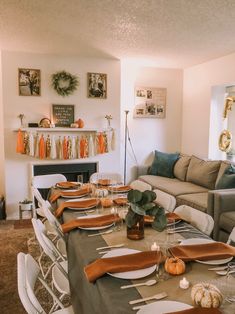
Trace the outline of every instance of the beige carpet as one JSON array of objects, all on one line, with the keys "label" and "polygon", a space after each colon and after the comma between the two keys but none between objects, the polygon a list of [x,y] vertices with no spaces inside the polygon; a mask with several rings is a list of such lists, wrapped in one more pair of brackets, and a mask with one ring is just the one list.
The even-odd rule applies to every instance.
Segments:
[{"label": "beige carpet", "polygon": [[[34,237],[34,233],[30,220],[24,220],[22,221],[0,221],[0,297],[0,314],[19,314],[26,313],[22,305],[18,295],[17,284],[17,255],[19,252],[30,253],[36,260],[40,253],[38,244]],[[37,296],[43,308],[47,313],[53,301],[43,287],[37,287],[38,291]],[[46,256],[43,261],[46,266],[50,263],[49,259]],[[69,305],[69,298],[66,298],[65,305]]]}]

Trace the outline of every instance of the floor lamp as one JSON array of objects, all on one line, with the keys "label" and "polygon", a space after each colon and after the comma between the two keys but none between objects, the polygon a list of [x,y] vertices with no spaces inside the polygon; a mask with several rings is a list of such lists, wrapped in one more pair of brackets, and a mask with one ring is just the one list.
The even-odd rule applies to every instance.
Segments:
[{"label": "floor lamp", "polygon": [[128,131],[127,116],[129,112],[129,110],[125,110],[126,117],[125,118],[125,137],[124,152],[124,184],[126,184],[126,159],[127,155],[126,157],[127,151],[127,137]]}]

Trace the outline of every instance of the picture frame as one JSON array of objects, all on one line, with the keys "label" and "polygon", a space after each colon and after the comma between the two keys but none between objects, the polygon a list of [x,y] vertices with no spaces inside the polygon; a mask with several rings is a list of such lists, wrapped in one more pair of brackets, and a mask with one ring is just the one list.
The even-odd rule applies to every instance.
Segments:
[{"label": "picture frame", "polygon": [[18,68],[18,84],[19,96],[41,96],[41,73],[40,69],[39,69],[38,69]]},{"label": "picture frame", "polygon": [[136,87],[135,90],[135,103],[134,112],[133,114],[134,118],[165,118],[166,116],[166,96],[167,92],[166,88],[161,88],[155,87],[157,88],[147,87]]},{"label": "picture frame", "polygon": [[74,105],[55,104],[53,104],[52,107],[52,122],[55,126],[56,127],[70,127],[73,122],[74,124]]},{"label": "picture frame", "polygon": [[106,99],[107,97],[107,74],[102,73],[98,73],[88,72],[87,75],[87,86],[88,98],[102,99]]}]

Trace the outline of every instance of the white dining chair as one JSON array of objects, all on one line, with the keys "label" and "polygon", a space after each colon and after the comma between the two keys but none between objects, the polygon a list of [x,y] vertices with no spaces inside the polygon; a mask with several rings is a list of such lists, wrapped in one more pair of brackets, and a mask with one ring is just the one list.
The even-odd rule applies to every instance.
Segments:
[{"label": "white dining chair", "polygon": [[176,198],[173,196],[167,193],[157,189],[152,190],[155,192],[157,197],[156,198],[155,202],[166,210],[166,211],[171,212],[175,209],[176,203]]},{"label": "white dining chair", "polygon": [[231,232],[228,238],[227,243],[228,244],[235,243],[235,227],[234,227]]},{"label": "white dining chair", "polygon": [[107,179],[115,182],[120,184],[123,181],[122,178],[121,174],[117,173],[105,172],[95,172],[97,173],[93,173],[90,177],[89,182],[94,184],[98,182],[98,180],[103,179]]},{"label": "white dining chair", "polygon": [[178,214],[180,217],[205,234],[209,236],[210,236],[214,226],[214,221],[212,217],[206,213],[200,211],[196,209],[186,205],[181,205],[176,208],[175,207],[174,213]]},{"label": "white dining chair", "polygon": [[28,314],[37,314],[39,313],[46,314],[45,310],[42,307],[36,295],[35,290],[35,285],[38,280],[51,296],[53,300],[52,306],[49,313],[58,314],[74,314],[72,306],[65,308],[61,302],[41,275],[40,269],[37,263],[31,255],[20,252],[17,256],[17,272],[18,292],[21,302],[25,309]]},{"label": "white dining chair", "polygon": [[[67,181],[66,177],[62,174],[51,174],[49,175],[42,175],[34,176],[31,181],[32,191],[33,196],[35,197],[38,203],[39,207],[36,208],[36,212],[39,216],[44,217],[45,217],[43,210],[41,206],[42,202],[44,199],[39,191],[39,189],[49,189],[57,183],[59,182],[63,182]],[[34,204],[35,208],[36,207],[35,205],[35,201]]]},{"label": "white dining chair", "polygon": [[147,191],[145,190],[150,190],[151,192],[152,188],[151,185],[150,185],[147,183],[143,181],[139,180],[135,180],[130,183],[130,187],[133,189],[138,190],[142,192]]},{"label": "white dining chair", "polygon": [[[55,246],[51,240],[47,237],[45,227],[41,220],[32,218],[32,223],[35,233],[36,237],[38,241],[42,251],[40,256],[38,260],[42,275],[45,280],[51,272],[52,276],[52,283],[61,294],[60,300],[65,296],[70,294],[70,291],[68,279],[68,264],[65,258]],[[52,263],[48,269],[44,272],[42,260],[43,254],[49,257]]]}]

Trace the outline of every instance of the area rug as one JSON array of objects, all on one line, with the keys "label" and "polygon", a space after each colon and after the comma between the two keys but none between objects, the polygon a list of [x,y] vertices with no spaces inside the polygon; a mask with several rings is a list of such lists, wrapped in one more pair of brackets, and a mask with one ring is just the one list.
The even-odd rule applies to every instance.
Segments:
[{"label": "area rug", "polygon": [[[30,253],[36,261],[40,254],[40,249],[37,241],[34,236],[34,232],[32,228],[31,222],[26,221],[24,222],[4,222],[0,221],[0,270],[1,274],[0,279],[0,314],[25,314],[26,312],[22,305],[18,295],[17,282],[17,255],[19,252]],[[52,299],[42,286],[36,285],[37,293],[37,297],[44,310],[48,312],[52,305]],[[48,257],[43,257],[43,265],[47,268],[51,263]],[[68,306],[70,302],[68,296],[63,302],[65,306]],[[51,280],[48,277],[48,282]]]}]

